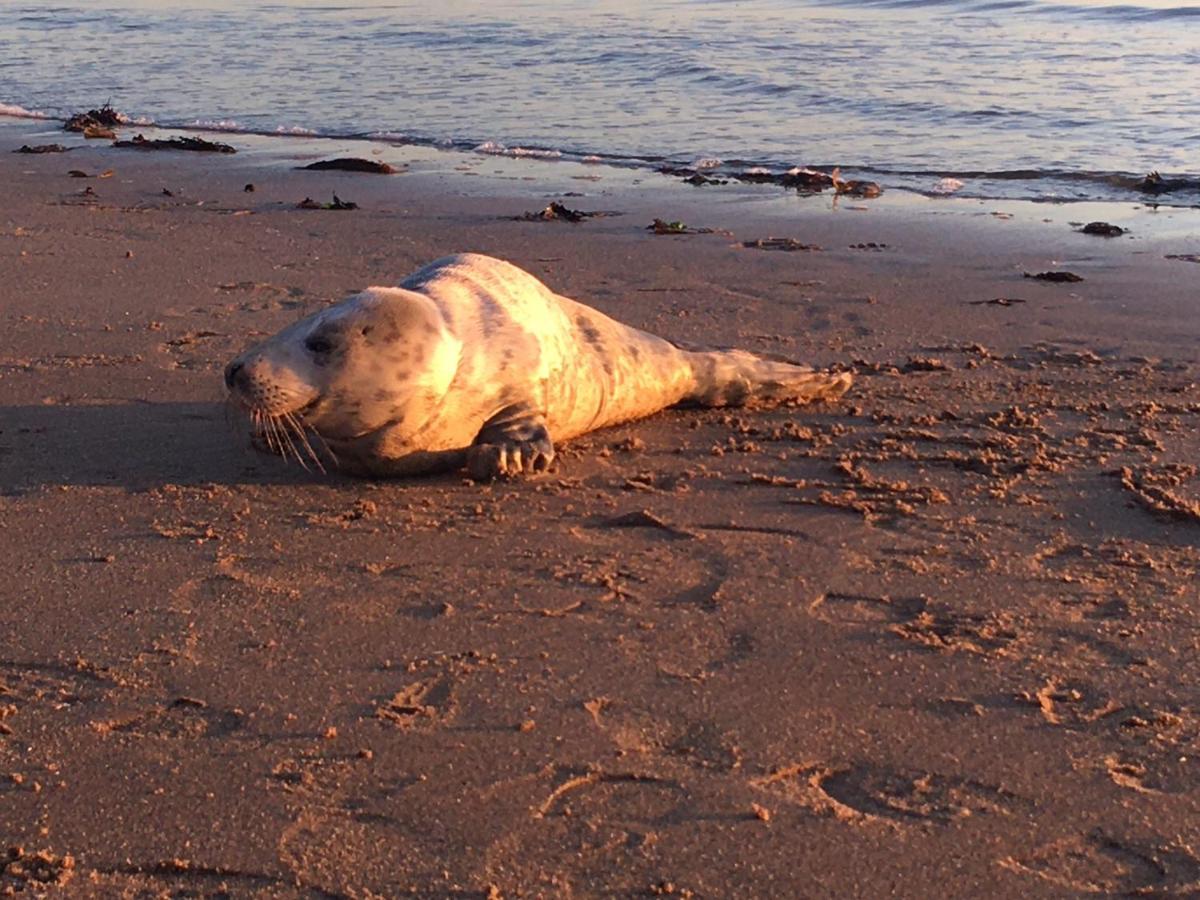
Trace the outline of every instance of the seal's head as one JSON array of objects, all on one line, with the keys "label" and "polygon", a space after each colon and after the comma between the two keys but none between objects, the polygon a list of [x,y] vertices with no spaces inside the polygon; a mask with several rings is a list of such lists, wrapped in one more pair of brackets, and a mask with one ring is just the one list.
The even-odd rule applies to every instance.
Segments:
[{"label": "seal's head", "polygon": [[330,449],[373,435],[383,429],[418,428],[424,420],[419,411],[435,406],[447,389],[458,365],[461,345],[450,332],[437,306],[425,295],[398,288],[371,288],[294,323],[263,343],[244,352],[226,367],[224,378],[233,404],[250,414],[257,436],[273,451],[303,461],[291,439],[296,437],[307,450],[306,432],[316,433]]}]

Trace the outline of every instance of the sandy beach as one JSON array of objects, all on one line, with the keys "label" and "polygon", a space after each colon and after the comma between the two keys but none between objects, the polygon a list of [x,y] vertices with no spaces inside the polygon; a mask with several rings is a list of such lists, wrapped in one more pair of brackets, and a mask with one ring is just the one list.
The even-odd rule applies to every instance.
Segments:
[{"label": "sandy beach", "polygon": [[[399,897],[717,897],[1191,895],[1200,891],[1200,313],[1200,211],[926,199],[801,197],[777,187],[693,187],[662,175],[405,148],[303,144],[291,159],[239,135],[237,156],[86,148],[39,156],[10,152],[54,137],[12,120],[0,126],[0,558],[0,893],[56,891],[65,896]],[[617,319],[677,341],[743,347],[855,372],[855,388],[838,404],[764,412],[678,409],[564,444],[553,472],[531,480],[478,486],[457,475],[379,482],[310,472],[257,452],[223,402],[222,368],[235,354],[299,317],[370,284],[391,284],[435,257],[466,250],[501,256]],[[317,156],[373,155],[404,169],[392,176],[296,171]],[[552,201],[611,214],[576,224],[513,220]],[[1118,239],[1082,235],[1076,226],[1100,217],[1131,229]],[[715,231],[664,237],[645,230],[655,217]],[[781,236],[821,248],[785,253],[744,244]],[[352,212],[295,208],[336,195],[359,204]],[[1044,283],[1023,276],[1056,269],[1083,276],[1079,283]]]}]

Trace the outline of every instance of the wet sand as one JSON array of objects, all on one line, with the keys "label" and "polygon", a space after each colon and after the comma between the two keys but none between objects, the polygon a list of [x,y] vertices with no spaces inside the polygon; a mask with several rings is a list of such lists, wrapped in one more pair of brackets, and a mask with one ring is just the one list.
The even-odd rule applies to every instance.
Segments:
[{"label": "wet sand", "polygon": [[[38,157],[12,154],[30,135],[0,129],[0,316],[0,636],[0,893],[59,885],[66,896],[452,897],[1011,896],[1200,892],[1200,546],[1198,265],[1169,255],[1200,252],[1200,212],[1128,212],[1131,236],[1107,240],[1074,233],[1070,206],[801,199],[770,187],[745,196],[598,168],[476,159],[421,163],[395,176],[295,171],[287,160],[96,149]],[[239,350],[320,305],[462,249],[497,254],[617,318],[676,340],[741,346],[856,371],[856,388],[838,405],[768,412],[678,410],[570,442],[549,477],[480,487],[455,476],[378,483],[314,474],[255,453],[222,406],[221,366]],[[622,213],[577,224],[512,220],[551,202]],[[655,217],[719,229],[713,234],[656,237],[643,229]],[[784,236],[824,249],[783,253],[742,243]],[[1079,284],[1043,284],[1022,276],[1059,267],[1084,276]],[[356,211],[296,210],[298,200],[355,200]]]}]

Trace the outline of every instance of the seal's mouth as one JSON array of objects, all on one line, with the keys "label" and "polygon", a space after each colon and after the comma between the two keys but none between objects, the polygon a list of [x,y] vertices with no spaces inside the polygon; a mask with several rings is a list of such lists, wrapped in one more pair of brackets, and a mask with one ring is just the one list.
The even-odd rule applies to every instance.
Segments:
[{"label": "seal's mouth", "polygon": [[336,465],[337,460],[319,431],[303,418],[319,401],[319,397],[296,409],[279,412],[266,410],[261,407],[248,404],[234,393],[229,397],[250,419],[252,444],[258,449],[283,457],[287,461],[296,461],[306,472],[314,468],[322,473],[326,472],[326,466],[310,438],[315,438],[325,455]]},{"label": "seal's mouth", "polygon": [[320,404],[321,397],[317,396],[302,405],[294,407],[274,408],[272,404],[262,402],[262,400],[246,395],[246,393],[235,388],[229,391],[227,395],[227,401],[240,411],[252,417],[256,416],[270,418],[292,417],[307,425],[306,417]]},{"label": "seal's mouth", "polygon": [[321,400],[319,395],[307,403],[297,409],[291,411],[289,414],[298,419],[304,424],[308,424],[305,420],[307,414],[312,412]]}]

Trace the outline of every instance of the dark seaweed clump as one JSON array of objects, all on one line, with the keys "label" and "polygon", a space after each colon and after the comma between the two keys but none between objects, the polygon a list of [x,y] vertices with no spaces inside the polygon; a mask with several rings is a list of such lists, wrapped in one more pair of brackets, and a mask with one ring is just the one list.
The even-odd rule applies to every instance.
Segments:
[{"label": "dark seaweed clump", "polygon": [[113,147],[147,150],[180,150],[202,152],[211,152],[231,154],[236,152],[235,148],[227,144],[210,141],[197,137],[176,137],[168,139],[148,139],[139,134],[130,140],[119,140],[114,142]]},{"label": "dark seaweed clump", "polygon": [[1047,271],[1039,273],[1024,273],[1024,277],[1026,278],[1056,283],[1075,283],[1084,281],[1083,277],[1068,271]]},{"label": "dark seaweed clump", "polygon": [[1086,224],[1080,229],[1081,233],[1091,235],[1106,237],[1114,237],[1124,235],[1127,230],[1119,226],[1100,221],[1094,221]]},{"label": "dark seaweed clump", "polygon": [[100,107],[73,115],[64,124],[64,129],[73,132],[84,132],[89,129],[106,128],[112,128],[126,123],[127,117],[117,111],[107,103]]},{"label": "dark seaweed clump", "polygon": [[338,158],[330,160],[321,160],[299,168],[306,170],[333,170],[385,174],[393,174],[398,171],[395,167],[383,162],[359,158]]}]

